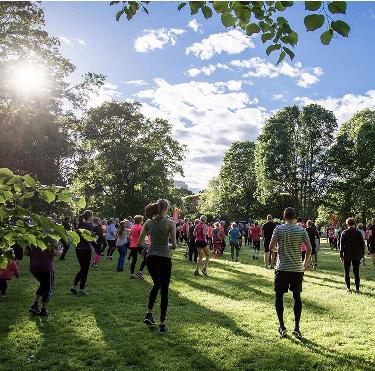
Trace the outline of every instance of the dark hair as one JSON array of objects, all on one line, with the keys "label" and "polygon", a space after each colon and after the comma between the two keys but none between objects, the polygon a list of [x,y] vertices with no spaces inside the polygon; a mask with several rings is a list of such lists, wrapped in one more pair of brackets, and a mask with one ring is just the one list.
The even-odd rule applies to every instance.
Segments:
[{"label": "dark hair", "polygon": [[155,203],[151,203],[145,207],[145,214],[147,218],[152,218],[155,216],[159,215],[162,211],[166,210],[169,206],[169,201],[164,199],[160,199]]},{"label": "dark hair", "polygon": [[296,219],[296,214],[295,209],[291,207],[287,207],[284,211],[283,218],[284,216],[284,219],[288,220],[292,220]]},{"label": "dark hair", "polygon": [[71,220],[71,217],[69,216],[65,216],[64,219],[65,222],[67,222]]},{"label": "dark hair", "polygon": [[90,210],[85,210],[79,217],[79,223],[81,223],[90,218],[93,217],[93,212]]},{"label": "dark hair", "polygon": [[346,220],[346,224],[349,226],[354,226],[355,224],[356,223],[354,218],[351,217]]}]

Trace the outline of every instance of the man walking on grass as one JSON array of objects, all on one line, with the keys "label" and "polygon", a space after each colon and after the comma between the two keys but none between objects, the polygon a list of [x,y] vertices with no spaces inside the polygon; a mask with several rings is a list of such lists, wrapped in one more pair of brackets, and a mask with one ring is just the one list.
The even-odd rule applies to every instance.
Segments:
[{"label": "man walking on grass", "polygon": [[355,279],[356,293],[359,294],[360,284],[359,268],[361,259],[364,257],[365,249],[365,243],[362,235],[360,231],[355,228],[355,218],[348,218],[346,222],[348,228],[343,232],[341,236],[340,251],[340,255],[341,261],[344,266],[345,276],[345,280],[348,293],[351,293],[350,282],[350,270],[351,264],[353,267],[353,271]]},{"label": "man walking on grass", "polygon": [[[283,296],[289,290],[293,292],[294,306],[294,314],[295,318],[293,335],[299,338],[303,338],[299,327],[302,308],[301,296],[303,277],[312,251],[310,241],[306,230],[296,224],[296,213],[293,208],[289,207],[285,209],[283,217],[286,224],[279,225],[274,229],[270,245],[271,252],[278,244],[278,254],[275,275],[274,287],[276,295],[275,306],[279,322],[279,334],[282,338],[286,336],[287,330],[284,324],[283,311],[284,313]],[[303,242],[306,245],[307,249],[304,261],[302,259],[300,247]]]}]

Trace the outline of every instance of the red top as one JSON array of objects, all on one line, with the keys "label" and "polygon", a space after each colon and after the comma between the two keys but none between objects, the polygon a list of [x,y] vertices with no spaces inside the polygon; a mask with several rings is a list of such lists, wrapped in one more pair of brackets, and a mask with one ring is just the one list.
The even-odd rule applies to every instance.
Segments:
[{"label": "red top", "polygon": [[213,235],[213,229],[215,229],[211,226],[208,226],[207,231],[207,236],[211,238]]},{"label": "red top", "polygon": [[6,268],[4,269],[0,269],[0,278],[6,279],[9,280],[11,279],[13,273],[18,278],[20,274],[17,266],[15,261],[9,261]]},{"label": "red top", "polygon": [[143,228],[141,224],[134,224],[131,229],[130,232],[130,248],[132,249],[136,249],[138,245],[138,242],[142,228]]},{"label": "red top", "polygon": [[182,227],[182,231],[183,235],[186,235],[187,237],[189,229],[189,225],[188,223],[184,223]]},{"label": "red top", "polygon": [[255,227],[250,227],[250,235],[253,241],[259,241],[260,239],[261,232],[261,228],[258,226],[253,226]]},{"label": "red top", "polygon": [[205,240],[204,231],[204,224],[202,223],[200,223],[195,226],[195,228],[194,233],[196,237],[196,241],[203,241]]}]

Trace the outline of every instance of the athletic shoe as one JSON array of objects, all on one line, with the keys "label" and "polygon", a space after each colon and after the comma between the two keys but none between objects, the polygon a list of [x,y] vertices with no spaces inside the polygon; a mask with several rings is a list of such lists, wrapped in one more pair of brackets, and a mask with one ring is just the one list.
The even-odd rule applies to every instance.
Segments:
[{"label": "athletic shoe", "polygon": [[119,272],[123,272],[124,270],[125,269],[117,268],[116,271]]},{"label": "athletic shoe", "polygon": [[70,289],[71,293],[73,294],[77,294],[78,293],[78,289],[74,284]]},{"label": "athletic shoe", "polygon": [[346,291],[349,295],[350,294],[352,293],[352,290],[349,288],[347,288]]},{"label": "athletic shoe", "polygon": [[356,294],[360,294],[360,290],[356,290],[355,293]]},{"label": "athletic shoe", "polygon": [[202,273],[206,276],[208,276],[208,273],[206,269],[204,269],[206,268],[202,269]]},{"label": "athletic shoe", "polygon": [[41,311],[38,305],[34,303],[30,308],[29,311],[29,313],[34,315],[38,315],[42,312]]},{"label": "athletic shoe", "polygon": [[48,317],[48,310],[44,308],[43,307],[40,311],[39,315],[42,317]]},{"label": "athletic shoe", "polygon": [[108,256],[106,256],[106,260],[110,260],[110,257]]},{"label": "athletic shoe", "polygon": [[78,291],[78,295],[80,296],[84,296],[88,295],[88,292],[83,289],[81,289]]},{"label": "athletic shoe", "polygon": [[194,276],[200,276],[199,270],[198,272],[197,269],[194,273]]},{"label": "athletic shoe", "polygon": [[300,339],[304,338],[303,337],[299,329],[294,329],[293,331],[293,335],[297,338]]},{"label": "athletic shoe", "polygon": [[255,259],[255,255],[253,255],[253,259]]},{"label": "athletic shoe", "polygon": [[238,262],[238,259],[235,259],[235,262]]},{"label": "athletic shoe", "polygon": [[139,279],[144,280],[144,277],[143,272],[140,271],[136,273],[136,275]]},{"label": "athletic shoe", "polygon": [[168,327],[167,329],[166,325],[162,324],[164,325],[159,325],[159,333],[164,333],[168,332]]},{"label": "athletic shoe", "polygon": [[130,277],[130,279],[135,279],[136,277],[136,275],[135,274],[131,274]]},{"label": "athletic shoe", "polygon": [[284,327],[279,326],[278,330],[280,338],[285,338],[287,335],[287,329]]},{"label": "athletic shoe", "polygon": [[104,256],[105,254],[102,252],[101,251],[100,256]]},{"label": "athletic shoe", "polygon": [[156,324],[156,322],[155,322],[151,313],[147,313],[145,319],[144,318],[144,323],[149,326],[155,326]]},{"label": "athletic shoe", "polygon": [[93,262],[91,262],[92,267],[96,269],[98,268],[98,265]]}]

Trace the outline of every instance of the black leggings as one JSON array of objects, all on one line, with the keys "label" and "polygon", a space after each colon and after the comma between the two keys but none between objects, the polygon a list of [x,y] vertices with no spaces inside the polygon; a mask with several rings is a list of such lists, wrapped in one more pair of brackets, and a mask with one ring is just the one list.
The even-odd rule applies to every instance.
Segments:
[{"label": "black leggings", "polygon": [[[135,268],[136,262],[137,264],[138,253],[141,254],[143,250],[143,249],[139,247],[136,249],[131,249],[128,260],[129,259],[131,258],[132,260],[130,268],[131,274],[134,274]],[[147,260],[144,258],[142,262],[139,270],[143,272],[144,268],[146,265]]]},{"label": "black leggings", "polygon": [[80,288],[82,291],[85,287],[86,282],[90,265],[91,257],[91,250],[81,249],[76,249],[76,253],[80,266],[80,270],[77,274],[74,281],[74,286],[77,286],[79,282],[80,284]]},{"label": "black leggings", "polygon": [[69,245],[69,244],[62,239],[62,240],[59,241],[62,243],[63,247],[63,252],[61,256],[60,255],[60,259],[63,259],[61,260],[65,259],[65,257],[70,246]]},{"label": "black leggings", "polygon": [[195,243],[194,241],[190,241],[188,247],[189,245],[189,254],[188,252],[189,257],[189,261],[192,262],[194,256],[194,262],[197,262],[198,253],[196,248]]},{"label": "black leggings", "polygon": [[7,288],[7,280],[4,278],[0,278],[0,295],[5,295]]},{"label": "black leggings", "polygon": [[153,309],[159,289],[161,293],[161,304],[160,321],[164,322],[166,315],[168,304],[168,290],[171,276],[172,262],[170,258],[157,256],[152,256],[147,257],[147,267],[150,274],[152,278],[154,285],[150,293],[148,307],[150,311]]},{"label": "black leggings", "polygon": [[[295,324],[295,328],[299,330],[299,326],[302,310],[302,303],[301,296],[300,292],[293,292],[294,306]],[[284,328],[284,323],[283,314],[284,310],[283,299],[284,293],[280,292],[276,292],[276,296],[275,305],[276,310],[279,321],[280,326]]]},{"label": "black leggings", "polygon": [[359,290],[360,286],[360,280],[359,271],[360,261],[353,261],[349,260],[347,261],[345,260],[344,262],[345,278],[346,285],[349,290],[350,288],[350,268],[352,264],[353,266],[353,274],[354,272],[356,290]]},{"label": "black leggings", "polygon": [[53,290],[54,282],[54,272],[52,271],[49,271],[45,272],[31,272],[35,278],[39,281],[40,284],[36,292],[36,295],[42,297],[42,303],[48,303]]}]

